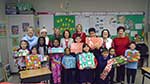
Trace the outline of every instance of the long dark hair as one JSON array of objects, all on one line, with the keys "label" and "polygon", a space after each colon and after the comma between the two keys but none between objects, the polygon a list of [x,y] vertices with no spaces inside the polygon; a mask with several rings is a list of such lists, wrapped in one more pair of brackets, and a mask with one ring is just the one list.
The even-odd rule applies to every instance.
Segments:
[{"label": "long dark hair", "polygon": [[26,47],[29,51],[29,45],[28,41],[24,40],[21,40],[19,46],[20,48],[18,49],[22,49],[21,44],[23,42],[27,43],[27,47]]},{"label": "long dark hair", "polygon": [[110,33],[108,29],[103,29],[101,33],[101,37],[103,37],[103,32],[106,31],[108,32],[108,39],[110,37]]},{"label": "long dark hair", "polygon": [[[44,55],[47,55],[48,53],[48,45],[47,47],[45,37],[39,37],[38,39],[37,48],[39,53],[39,47],[43,47],[44,49]],[[40,39],[43,39],[44,43],[42,46],[40,43]]]},{"label": "long dark hair", "polygon": [[32,55],[32,50],[35,48],[37,50],[37,54],[40,54],[38,49],[37,46],[33,46],[31,49],[31,53]]},{"label": "long dark hair", "polygon": [[88,44],[84,43],[82,47],[83,50],[81,51],[85,52],[84,49],[84,47],[88,46],[89,48],[89,53],[90,51],[90,46]]}]

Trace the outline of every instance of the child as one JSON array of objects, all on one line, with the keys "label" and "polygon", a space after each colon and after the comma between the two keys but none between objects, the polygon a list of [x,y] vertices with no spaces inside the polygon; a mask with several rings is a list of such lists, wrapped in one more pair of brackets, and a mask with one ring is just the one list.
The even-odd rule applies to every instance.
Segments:
[{"label": "child", "polygon": [[92,54],[94,53],[89,52],[90,48],[87,44],[83,44],[83,53],[79,54],[78,59],[78,65],[79,73],[78,71],[79,77],[79,82],[82,84],[92,84],[94,81],[94,69],[96,68],[97,64],[97,60],[96,60],[94,55]]},{"label": "child", "polygon": [[65,30],[63,33],[63,37],[60,42],[60,46],[64,48],[64,50],[67,46],[69,49],[72,43],[73,43],[73,39],[71,37],[70,31],[69,30]]},{"label": "child", "polygon": [[[129,46],[129,50],[128,48],[125,52],[125,56],[127,57],[129,63],[126,65],[127,73],[127,83],[130,84],[134,84],[135,82],[136,74],[138,65],[138,61],[140,58],[139,54],[140,55],[139,53],[140,52],[135,49],[136,47],[136,43],[135,42],[131,42]],[[136,60],[137,59],[136,61],[131,61],[130,57],[131,59],[131,56],[137,56]],[[130,80],[131,80],[131,81],[130,82]]]},{"label": "child", "polygon": [[[107,48],[105,48],[102,50],[102,56],[99,56],[99,60],[98,60],[99,66],[98,66],[98,70],[99,72],[97,74],[99,74],[99,75],[97,75],[97,77],[96,78],[97,80],[96,80],[96,84],[109,84],[109,78],[108,79],[109,75],[108,75],[111,70],[111,69],[108,70],[107,74],[103,74],[106,70],[105,71],[108,61],[111,58],[109,57],[109,51],[107,50]],[[103,79],[103,77],[105,78]],[[105,76],[105,77],[104,76]]]},{"label": "child", "polygon": [[[109,74],[111,74],[109,76],[110,84],[113,84],[114,80],[113,82],[114,77],[114,73],[115,69],[113,66],[112,68]],[[109,53],[110,59],[115,57],[116,56],[115,51],[115,50],[112,46],[109,50]]]},{"label": "child", "polygon": [[20,47],[17,52],[17,58],[16,56],[17,61],[16,62],[18,66],[19,71],[25,70],[26,68],[25,60],[25,56],[26,56],[30,53],[29,49],[29,45],[27,41],[25,40],[21,40],[20,43]]},{"label": "child", "polygon": [[41,61],[42,63],[42,67],[49,67],[48,58],[48,45],[47,47],[45,37],[39,37],[38,39],[37,48],[39,52],[39,53],[42,57]]},{"label": "child", "polygon": [[37,47],[35,46],[34,45],[31,49],[31,54],[30,55],[26,57],[26,65],[27,69],[36,69],[41,68],[41,62],[43,58],[42,57],[39,53]]},{"label": "child", "polygon": [[[62,54],[58,53],[54,53],[53,55],[52,53],[51,60],[51,67],[52,73],[53,83],[56,84],[61,84],[61,60]],[[60,41],[57,39],[56,38],[53,42],[53,47],[51,48],[60,48]]]},{"label": "child", "polygon": [[65,54],[62,59],[63,73],[63,82],[64,80],[63,84],[75,84],[75,74],[76,62],[76,58],[71,55],[70,54],[70,48],[65,48]]},{"label": "child", "polygon": [[81,38],[78,34],[77,36],[76,34],[75,43],[83,43]]}]

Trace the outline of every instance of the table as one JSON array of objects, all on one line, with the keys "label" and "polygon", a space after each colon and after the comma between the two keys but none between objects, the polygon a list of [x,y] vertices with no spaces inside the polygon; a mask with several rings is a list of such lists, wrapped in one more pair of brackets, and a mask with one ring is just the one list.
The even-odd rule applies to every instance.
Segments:
[{"label": "table", "polygon": [[21,71],[19,72],[20,74],[21,82],[24,83],[38,83],[42,81],[49,81],[51,77],[51,71],[47,68],[40,68],[42,69],[30,70]]},{"label": "table", "polygon": [[144,84],[144,78],[146,77],[150,79],[150,67],[143,67],[141,68],[143,76],[142,83],[143,84]]}]

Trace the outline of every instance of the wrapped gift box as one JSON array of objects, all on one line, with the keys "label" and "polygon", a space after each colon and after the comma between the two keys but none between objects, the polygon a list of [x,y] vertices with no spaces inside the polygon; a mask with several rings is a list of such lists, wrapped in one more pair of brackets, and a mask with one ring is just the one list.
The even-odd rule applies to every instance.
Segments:
[{"label": "wrapped gift box", "polygon": [[95,60],[94,62],[95,56],[92,54],[94,53],[83,53],[79,55],[79,65],[80,63],[79,69],[89,68],[93,68],[97,65],[95,65]]},{"label": "wrapped gift box", "polygon": [[62,48],[51,48],[47,51],[50,53],[64,53],[64,49]]},{"label": "wrapped gift box", "polygon": [[116,64],[123,65],[129,63],[127,62],[127,58],[126,58],[123,56],[118,56],[112,59],[114,59],[115,60],[113,64],[114,65],[118,65]]},{"label": "wrapped gift box", "polygon": [[82,49],[83,43],[72,43],[71,46],[71,52],[76,53],[81,53],[82,51]]},{"label": "wrapped gift box", "polygon": [[23,56],[28,56],[29,52],[28,50],[18,50],[20,51],[16,52],[16,56],[18,57]]},{"label": "wrapped gift box", "polygon": [[138,61],[140,58],[140,53],[138,52],[133,53],[131,52],[127,52],[127,55],[128,59],[127,57],[128,62],[138,62]]},{"label": "wrapped gift box", "polygon": [[32,55],[30,56],[26,56],[25,58],[26,64],[26,68],[29,69],[36,69],[41,67],[41,62],[38,56],[36,55]]},{"label": "wrapped gift box", "polygon": [[93,48],[94,50],[95,46],[99,45],[99,47],[101,47],[103,42],[102,41],[99,37],[86,37],[86,42],[90,47],[92,50]]}]

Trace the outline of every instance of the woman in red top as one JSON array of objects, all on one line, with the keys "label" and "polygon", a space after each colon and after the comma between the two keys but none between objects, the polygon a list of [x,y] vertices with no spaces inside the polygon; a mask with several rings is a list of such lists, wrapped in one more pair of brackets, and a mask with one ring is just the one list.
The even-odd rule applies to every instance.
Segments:
[{"label": "woman in red top", "polygon": [[[121,26],[117,28],[117,32],[118,36],[117,37],[113,39],[113,47],[114,47],[116,52],[116,56],[121,56],[122,55],[123,57],[126,49],[127,49],[130,42],[129,38],[126,36],[125,35],[125,28]],[[117,79],[116,77],[117,82],[121,82],[121,84],[124,84],[125,68],[125,67],[126,66],[122,65],[118,67],[117,68]]]},{"label": "woman in red top", "polygon": [[86,34],[83,32],[82,31],[82,25],[80,24],[79,23],[76,27],[76,31],[73,35],[72,38],[75,40],[76,37],[79,36],[80,36],[82,40],[80,41],[84,43],[85,43]]}]

